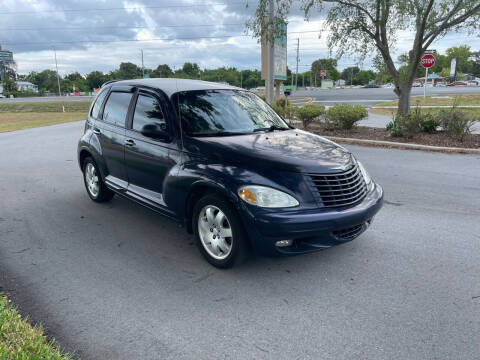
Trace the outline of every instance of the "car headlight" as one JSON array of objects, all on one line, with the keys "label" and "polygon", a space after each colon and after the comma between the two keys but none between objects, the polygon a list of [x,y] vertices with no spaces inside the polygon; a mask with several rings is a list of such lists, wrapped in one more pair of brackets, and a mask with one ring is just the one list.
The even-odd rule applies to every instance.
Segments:
[{"label": "car headlight", "polygon": [[294,207],[299,205],[299,202],[293,197],[286,193],[269,187],[254,185],[249,185],[238,188],[238,194],[241,199],[250,204],[253,205],[266,208],[275,208]]},{"label": "car headlight", "polygon": [[373,182],[370,176],[367,171],[364,167],[361,162],[357,161],[357,163],[359,167],[368,189],[370,190],[372,188],[373,184]]}]

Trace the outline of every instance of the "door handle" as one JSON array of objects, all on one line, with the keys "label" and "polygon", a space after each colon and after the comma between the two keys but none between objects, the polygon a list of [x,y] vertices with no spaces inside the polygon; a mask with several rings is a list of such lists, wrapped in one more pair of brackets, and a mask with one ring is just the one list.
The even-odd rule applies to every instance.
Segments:
[{"label": "door handle", "polygon": [[101,134],[101,133],[100,129],[96,128],[93,128],[93,133],[97,134]]},{"label": "door handle", "polygon": [[126,139],[128,140],[125,140],[125,145],[128,146],[134,146],[136,144],[134,140],[130,139]]}]

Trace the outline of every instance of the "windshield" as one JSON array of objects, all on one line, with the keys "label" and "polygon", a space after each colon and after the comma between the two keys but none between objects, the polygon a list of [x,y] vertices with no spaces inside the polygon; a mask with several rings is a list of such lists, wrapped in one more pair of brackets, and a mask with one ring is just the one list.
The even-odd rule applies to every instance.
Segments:
[{"label": "windshield", "polygon": [[202,90],[200,91],[192,91],[182,92],[178,94],[178,106],[180,113],[182,124],[182,128],[189,136],[212,136],[246,134],[258,131],[262,131],[285,130],[290,128],[268,105],[257,96],[247,91],[235,90]]}]

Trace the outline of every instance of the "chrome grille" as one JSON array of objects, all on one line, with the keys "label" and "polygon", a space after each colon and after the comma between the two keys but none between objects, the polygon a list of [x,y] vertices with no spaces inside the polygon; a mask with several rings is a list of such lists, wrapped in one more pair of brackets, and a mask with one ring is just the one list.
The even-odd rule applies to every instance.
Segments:
[{"label": "chrome grille", "polygon": [[365,197],[367,190],[364,179],[358,166],[355,164],[346,171],[335,173],[313,174],[309,174],[313,184],[314,190],[317,190],[321,202],[324,207],[340,207],[352,205],[359,202]]}]

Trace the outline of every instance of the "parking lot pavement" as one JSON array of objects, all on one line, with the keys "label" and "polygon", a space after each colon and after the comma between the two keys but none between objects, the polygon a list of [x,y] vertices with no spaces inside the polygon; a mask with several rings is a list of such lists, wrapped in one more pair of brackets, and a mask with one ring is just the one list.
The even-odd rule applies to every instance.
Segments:
[{"label": "parking lot pavement", "polygon": [[88,200],[76,161],[76,144],[84,124],[79,122],[0,134],[0,285],[32,320],[43,323],[49,335],[55,336],[69,351],[74,351],[84,359],[380,359],[479,359],[480,350],[480,157],[361,147],[349,147],[366,166],[374,178],[384,186],[386,197],[385,205],[369,230],[354,241],[323,252],[290,258],[254,258],[243,266],[225,271],[213,268],[202,259],[190,236],[175,223],[131,202],[116,197],[111,203],[99,205]]}]

